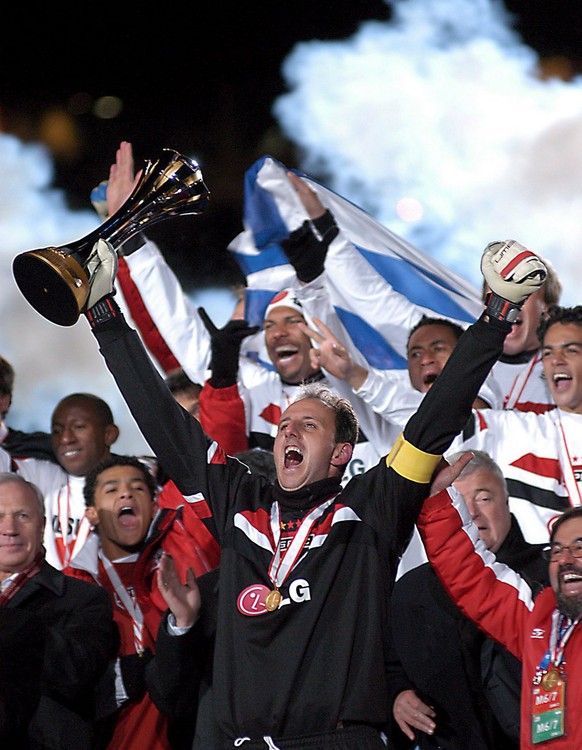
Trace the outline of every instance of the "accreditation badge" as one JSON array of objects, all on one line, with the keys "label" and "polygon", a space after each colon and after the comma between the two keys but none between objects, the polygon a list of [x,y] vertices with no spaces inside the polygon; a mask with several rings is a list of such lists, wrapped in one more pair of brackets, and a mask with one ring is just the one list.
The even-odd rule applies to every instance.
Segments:
[{"label": "accreditation badge", "polygon": [[565,675],[559,669],[552,667],[535,679],[532,688],[532,701],[531,705],[532,725],[532,743],[536,744],[548,741],[565,735],[565,709],[566,687]]}]

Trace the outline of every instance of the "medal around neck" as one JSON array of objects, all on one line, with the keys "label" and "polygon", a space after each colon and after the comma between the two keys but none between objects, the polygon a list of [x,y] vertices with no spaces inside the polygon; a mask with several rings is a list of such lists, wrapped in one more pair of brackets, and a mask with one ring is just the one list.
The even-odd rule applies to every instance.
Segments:
[{"label": "medal around neck", "polygon": [[282,595],[280,591],[276,588],[270,591],[265,600],[265,606],[268,612],[272,612],[278,609],[281,603],[282,599]]}]

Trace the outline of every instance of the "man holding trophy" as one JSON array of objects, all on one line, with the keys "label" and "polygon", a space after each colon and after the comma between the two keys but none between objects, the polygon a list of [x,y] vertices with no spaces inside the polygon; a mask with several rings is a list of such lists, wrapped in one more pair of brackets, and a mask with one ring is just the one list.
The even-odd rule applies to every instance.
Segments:
[{"label": "man holding trophy", "polygon": [[[385,664],[385,632],[389,599],[399,560],[408,542],[425,497],[449,485],[464,466],[441,465],[442,455],[467,421],[479,389],[500,353],[521,305],[545,280],[546,270],[539,258],[515,241],[489,244],[482,255],[481,268],[492,293],[479,320],[466,330],[442,372],[388,454],[378,464],[341,487],[341,479],[357,438],[358,424],[350,404],[317,384],[306,387],[280,418],[274,451],[278,482],[273,484],[228,456],[205,435],[199,423],[177,403],[150,360],[136,332],[127,325],[115,300],[115,245],[106,235],[122,219],[115,213],[91,241],[85,298],[76,308],[86,316],[102,354],[147,442],[188,503],[211,515],[222,550],[214,654],[213,692],[214,714],[223,747],[364,750],[387,747],[388,706]],[[40,290],[43,311],[60,305],[44,285]],[[193,207],[199,209],[206,199],[199,190]],[[26,277],[15,268],[18,284],[26,287]],[[52,308],[46,316],[58,323]]]}]

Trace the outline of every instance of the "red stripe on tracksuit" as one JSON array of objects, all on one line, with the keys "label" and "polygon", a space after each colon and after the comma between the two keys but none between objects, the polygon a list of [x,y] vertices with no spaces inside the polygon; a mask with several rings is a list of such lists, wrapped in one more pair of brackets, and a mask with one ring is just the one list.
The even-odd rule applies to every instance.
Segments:
[{"label": "red stripe on tracksuit", "polygon": [[152,319],[140,293],[131,276],[128,265],[124,258],[120,256],[117,279],[133,321],[138,329],[147,348],[159,363],[163,370],[167,373],[179,368],[180,364],[169,348]]}]

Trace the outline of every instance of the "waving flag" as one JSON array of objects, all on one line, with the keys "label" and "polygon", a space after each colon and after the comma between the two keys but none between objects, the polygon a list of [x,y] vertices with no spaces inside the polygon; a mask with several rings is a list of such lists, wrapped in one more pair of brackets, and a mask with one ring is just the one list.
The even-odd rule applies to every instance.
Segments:
[{"label": "waving flag", "polygon": [[[329,247],[325,265],[327,290],[334,310],[353,343],[370,366],[382,369],[406,368],[406,345],[409,329],[424,315],[453,319],[465,327],[476,319],[483,309],[479,291],[469,283],[392,232],[360,208],[299,171],[292,170],[308,182],[334,216],[341,232]],[[263,156],[245,174],[244,229],[229,246],[247,279],[246,316],[251,325],[262,323],[267,303],[276,292],[297,282],[295,274],[281,247],[280,242],[307,219],[304,208],[287,176],[288,168],[270,156]]]}]

